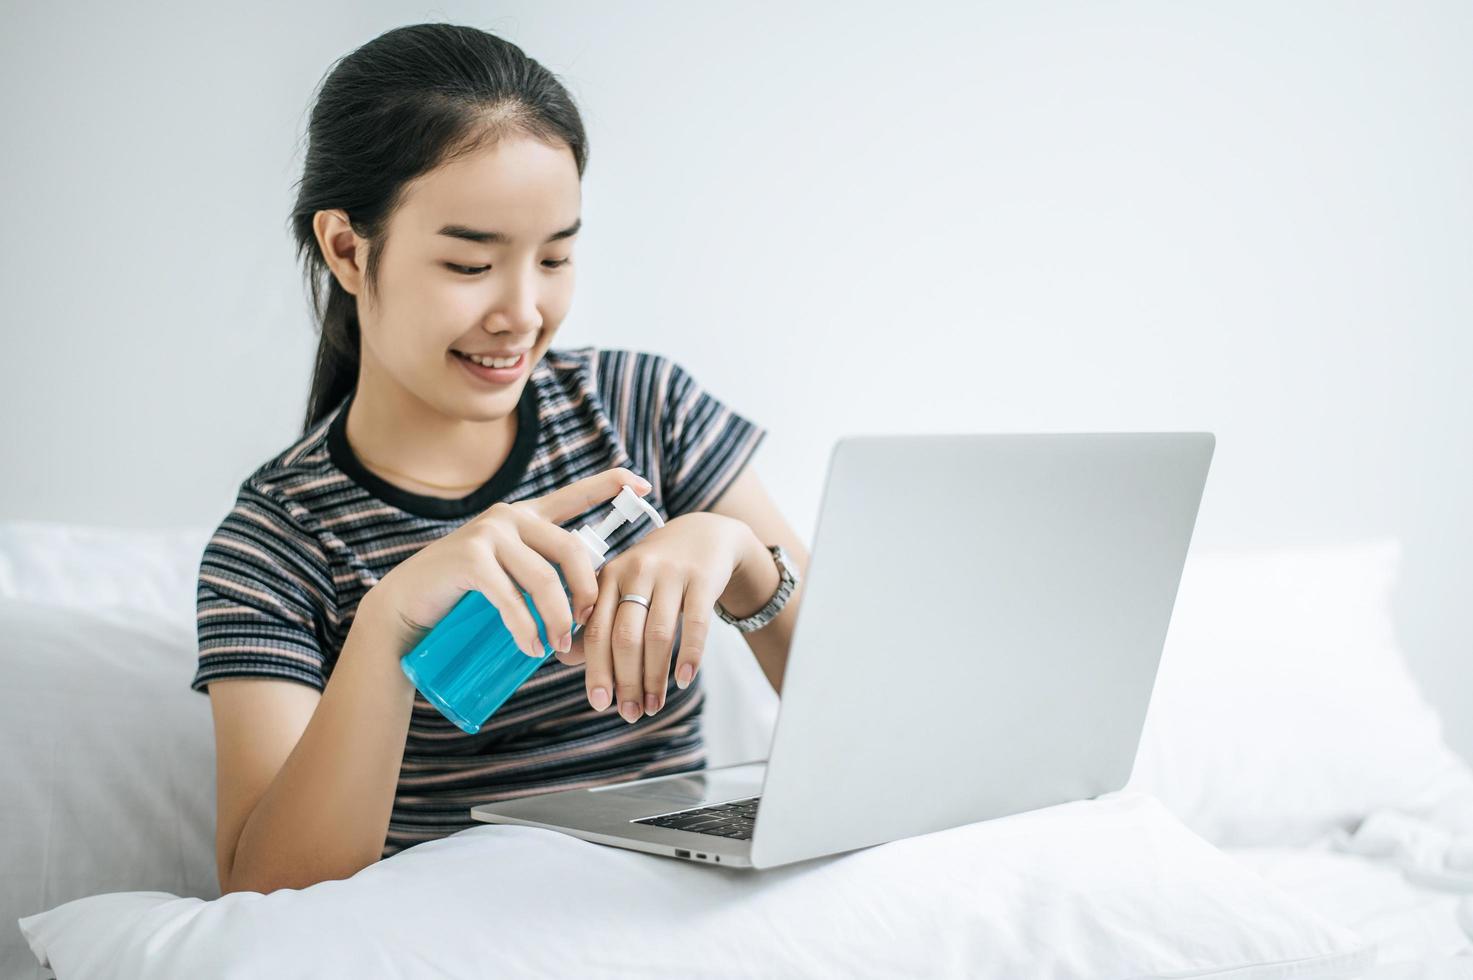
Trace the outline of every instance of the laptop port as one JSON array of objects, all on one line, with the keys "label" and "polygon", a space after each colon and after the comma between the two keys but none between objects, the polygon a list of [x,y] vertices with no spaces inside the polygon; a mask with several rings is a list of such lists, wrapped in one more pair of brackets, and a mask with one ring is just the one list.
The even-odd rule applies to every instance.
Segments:
[{"label": "laptop port", "polygon": [[687,850],[680,849],[676,849],[675,854],[677,857],[684,858],[690,858],[691,852]]},{"label": "laptop port", "polygon": [[706,857],[707,856],[703,853],[697,852],[696,857],[701,859],[705,859]]}]

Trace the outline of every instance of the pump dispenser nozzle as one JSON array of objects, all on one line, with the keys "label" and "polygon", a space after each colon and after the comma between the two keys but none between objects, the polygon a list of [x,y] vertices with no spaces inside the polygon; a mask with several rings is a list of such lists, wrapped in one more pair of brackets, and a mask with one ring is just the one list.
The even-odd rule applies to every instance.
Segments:
[{"label": "pump dispenser nozzle", "polygon": [[585,524],[577,529],[578,536],[590,550],[595,570],[602,565],[608,548],[607,538],[617,528],[626,522],[648,515],[658,528],[665,523],[657,510],[635,493],[631,486],[625,485],[612,502],[612,509],[596,526]]}]

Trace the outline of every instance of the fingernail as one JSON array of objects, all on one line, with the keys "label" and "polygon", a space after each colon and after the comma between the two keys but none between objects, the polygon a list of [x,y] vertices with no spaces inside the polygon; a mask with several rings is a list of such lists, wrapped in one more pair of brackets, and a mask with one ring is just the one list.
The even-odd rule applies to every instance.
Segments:
[{"label": "fingernail", "polygon": [[582,609],[575,618],[577,623],[581,626],[586,624],[587,620],[593,610],[593,606],[589,605]]},{"label": "fingernail", "polygon": [[590,702],[594,709],[601,712],[608,707],[611,699],[608,690],[602,687],[595,687],[590,694]]},{"label": "fingernail", "polygon": [[621,704],[620,711],[620,715],[628,722],[632,724],[641,716],[639,705],[634,700],[626,700]]},{"label": "fingernail", "polygon": [[645,710],[647,715],[653,715],[658,710],[659,704],[658,697],[652,693],[647,693],[645,699]]},{"label": "fingernail", "polygon": [[681,689],[685,689],[691,681],[694,671],[694,669],[691,664],[687,663],[681,665],[678,669],[676,675],[677,684]]},{"label": "fingernail", "polygon": [[647,480],[640,478],[640,483],[645,491],[653,490],[653,485]]},{"label": "fingernail", "polygon": [[561,652],[565,653],[570,651],[571,643],[571,630],[563,635],[558,644],[557,649]]},{"label": "fingernail", "polygon": [[533,638],[529,646],[523,648],[524,652],[531,656],[540,658],[545,655],[545,651],[542,647],[542,642],[540,636]]}]

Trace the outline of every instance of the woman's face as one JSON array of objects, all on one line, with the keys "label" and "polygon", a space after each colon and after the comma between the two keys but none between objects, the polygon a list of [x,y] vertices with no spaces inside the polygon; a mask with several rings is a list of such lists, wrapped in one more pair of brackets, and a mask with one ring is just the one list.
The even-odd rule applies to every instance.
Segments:
[{"label": "woman's face", "polygon": [[[391,381],[444,415],[467,420],[488,420],[512,414],[533,367],[549,347],[571,304],[574,282],[571,258],[581,209],[581,185],[571,150],[517,135],[453,161],[412,181],[390,222],[376,297],[358,293],[364,382]],[[483,378],[453,351],[476,354],[525,353],[508,378]]]}]

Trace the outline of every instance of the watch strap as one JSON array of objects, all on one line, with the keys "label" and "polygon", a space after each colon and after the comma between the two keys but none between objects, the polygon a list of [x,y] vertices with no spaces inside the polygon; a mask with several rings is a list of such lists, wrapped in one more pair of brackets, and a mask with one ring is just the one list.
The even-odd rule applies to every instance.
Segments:
[{"label": "watch strap", "polygon": [[714,606],[719,618],[732,625],[740,632],[747,633],[762,628],[780,613],[795,590],[800,578],[798,571],[781,545],[774,545],[767,548],[772,555],[780,573],[780,582],[774,594],[762,608],[750,616],[739,619],[728,613],[719,602]]}]

